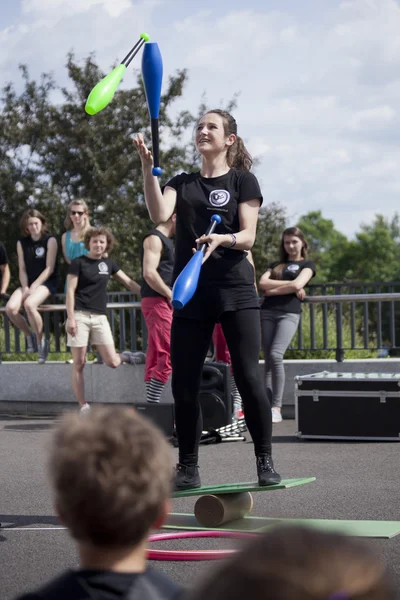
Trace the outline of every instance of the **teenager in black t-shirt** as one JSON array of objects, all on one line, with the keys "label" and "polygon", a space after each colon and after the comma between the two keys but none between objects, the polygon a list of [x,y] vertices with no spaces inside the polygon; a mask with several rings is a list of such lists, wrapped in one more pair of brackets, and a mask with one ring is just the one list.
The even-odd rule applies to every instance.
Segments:
[{"label": "teenager in black t-shirt", "polygon": [[[6,306],[6,314],[15,326],[22,330],[26,337],[27,352],[34,352],[34,333],[36,337],[38,352],[38,360],[39,364],[45,363],[48,353],[48,342],[43,335],[43,321],[37,307],[44,302],[48,297],[56,292],[57,284],[57,242],[55,238],[46,232],[46,219],[38,210],[30,209],[23,214],[20,225],[23,236],[17,243],[20,287],[13,293]],[[25,310],[28,318],[29,324],[19,312],[22,306]]]},{"label": "teenager in black t-shirt", "polygon": [[307,259],[308,245],[301,230],[296,227],[286,228],[282,235],[280,247],[280,260],[271,264],[261,278],[259,288],[264,292],[265,298],[261,308],[261,318],[262,340],[265,362],[267,392],[272,406],[272,417],[274,424],[282,421],[281,409],[285,382],[285,375],[283,363],[283,357],[298,327],[301,311],[301,302],[304,298],[305,294],[304,288],[316,272],[315,265]]},{"label": "teenager in black t-shirt", "polygon": [[9,296],[7,294],[7,290],[10,280],[10,271],[8,262],[8,258],[5,246],[1,241],[0,243],[0,301],[8,300]]},{"label": "teenager in black t-shirt", "polygon": [[[274,470],[271,454],[272,421],[270,408],[259,370],[260,331],[258,298],[254,286],[254,271],[245,254],[254,245],[259,208],[263,200],[258,182],[250,170],[252,160],[237,132],[236,122],[230,114],[219,110],[211,110],[199,120],[196,129],[196,146],[202,157],[202,166],[200,172],[180,174],[168,181],[162,193],[157,178],[152,175],[153,158],[139,133],[135,142],[142,161],[145,197],[151,219],[155,222],[166,221],[177,210],[174,280],[191,258],[194,244],[208,243],[197,291],[191,301],[182,309],[174,313],[171,336],[172,386],[175,403],[175,417],[179,448],[179,462],[177,466],[175,484],[177,489],[199,487],[198,450],[202,427],[202,417],[198,396],[202,371],[215,323],[221,323],[231,356],[237,386],[242,397],[246,422],[254,442],[260,486],[280,482],[280,477]],[[223,219],[213,235],[203,236],[210,223],[212,213],[218,213]]]},{"label": "teenager in black t-shirt", "polygon": [[84,241],[89,253],[73,260],[69,267],[67,283],[66,306],[68,319],[66,328],[68,336],[67,344],[71,347],[73,361],[72,370],[72,386],[82,412],[88,411],[90,407],[85,398],[83,369],[86,361],[86,353],[89,342],[95,346],[105,364],[115,369],[123,362],[134,364],[134,354],[126,351],[120,354],[116,352],[111,329],[106,314],[107,288],[110,278],[114,277],[135,294],[140,294],[140,286],[125,274],[108,255],[113,246],[113,237],[106,227],[90,228],[86,233]]}]

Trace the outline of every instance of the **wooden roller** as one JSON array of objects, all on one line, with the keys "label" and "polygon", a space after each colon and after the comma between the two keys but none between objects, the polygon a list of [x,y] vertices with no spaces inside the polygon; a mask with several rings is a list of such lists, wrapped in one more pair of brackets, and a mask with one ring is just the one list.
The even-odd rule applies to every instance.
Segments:
[{"label": "wooden roller", "polygon": [[217,495],[205,495],[200,497],[195,504],[194,511],[195,516],[200,525],[207,527],[217,527],[225,523],[239,519],[250,513],[253,507],[253,496],[248,492],[241,492],[239,493]]}]

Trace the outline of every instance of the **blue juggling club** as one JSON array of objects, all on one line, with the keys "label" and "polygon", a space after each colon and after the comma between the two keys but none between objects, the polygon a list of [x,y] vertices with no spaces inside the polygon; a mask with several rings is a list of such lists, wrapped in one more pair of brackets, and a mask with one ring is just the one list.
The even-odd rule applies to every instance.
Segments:
[{"label": "blue juggling club", "polygon": [[[174,284],[172,291],[172,306],[176,309],[182,309],[191,299],[196,291],[202,265],[202,262],[207,244],[203,243],[178,276]],[[222,220],[219,214],[214,214],[211,218],[211,223],[207,230],[205,235],[209,235],[213,233],[216,227]]]},{"label": "blue juggling club", "polygon": [[151,122],[152,150],[154,165],[151,173],[156,176],[160,176],[162,171],[159,165],[159,115],[163,69],[162,57],[157,43],[149,42],[144,45],[142,60],[142,77],[145,90],[148,108]]}]

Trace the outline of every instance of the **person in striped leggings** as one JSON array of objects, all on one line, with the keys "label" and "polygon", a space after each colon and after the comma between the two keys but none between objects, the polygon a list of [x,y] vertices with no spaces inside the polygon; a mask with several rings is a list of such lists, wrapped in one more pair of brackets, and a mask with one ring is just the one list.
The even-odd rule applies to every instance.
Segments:
[{"label": "person in striped leggings", "polygon": [[174,260],[174,246],[171,238],[175,233],[176,214],[173,214],[167,222],[161,223],[149,231],[143,240],[141,254],[142,273],[143,281],[141,288],[141,307],[148,331],[148,346],[146,356],[145,373],[146,397],[148,402],[158,403],[164,388],[171,374],[170,343],[172,316],[173,312],[171,303],[172,295],[171,285]]}]

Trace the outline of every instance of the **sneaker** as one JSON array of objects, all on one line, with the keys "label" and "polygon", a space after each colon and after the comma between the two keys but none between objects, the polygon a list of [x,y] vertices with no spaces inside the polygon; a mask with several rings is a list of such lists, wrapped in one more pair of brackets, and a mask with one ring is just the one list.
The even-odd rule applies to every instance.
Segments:
[{"label": "sneaker", "polygon": [[27,353],[34,353],[35,351],[35,337],[33,333],[30,334],[30,335],[26,337],[26,349]]},{"label": "sneaker", "polygon": [[175,478],[175,491],[201,487],[201,482],[199,473],[199,469],[198,465],[190,465],[190,466],[179,463],[176,465]]},{"label": "sneaker", "polygon": [[272,414],[272,423],[279,423],[283,421],[281,412],[278,408],[274,407],[273,406],[271,410]]},{"label": "sneaker", "polygon": [[120,355],[123,360],[123,362],[127,362],[128,364],[137,365],[144,364],[145,362],[145,355],[143,352],[139,352],[123,351]]},{"label": "sneaker", "polygon": [[275,471],[271,455],[267,454],[261,454],[256,457],[256,461],[258,478],[258,482],[260,486],[265,486],[269,485],[278,484],[281,482],[281,476]]},{"label": "sneaker", "polygon": [[90,411],[91,409],[90,405],[86,402],[82,407],[81,405],[80,412],[82,413],[86,413]]},{"label": "sneaker", "polygon": [[48,357],[48,343],[47,341],[44,337],[39,345],[38,343],[38,363],[41,364],[45,364],[46,361]]}]

